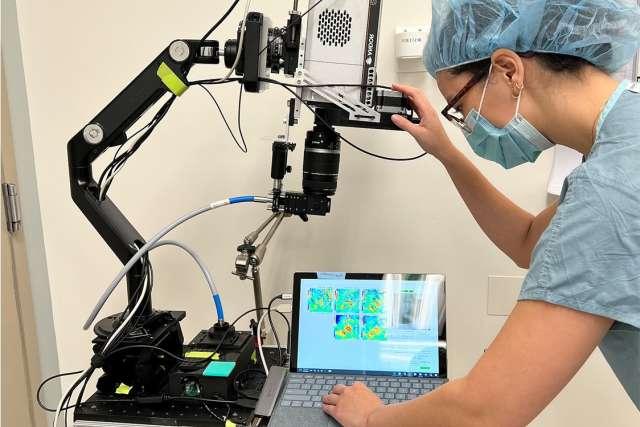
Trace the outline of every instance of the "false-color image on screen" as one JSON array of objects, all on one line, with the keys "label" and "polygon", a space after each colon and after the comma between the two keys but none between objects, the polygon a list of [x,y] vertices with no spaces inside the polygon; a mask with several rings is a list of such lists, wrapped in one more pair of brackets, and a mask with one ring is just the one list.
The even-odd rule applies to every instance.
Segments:
[{"label": "false-color image on screen", "polygon": [[384,299],[384,292],[380,290],[376,289],[367,289],[363,291],[362,304],[362,312],[366,314],[378,314],[383,313],[384,309],[383,305]]},{"label": "false-color image on screen", "polygon": [[308,299],[308,308],[310,312],[317,313],[331,313],[333,310],[333,297],[334,293],[332,288],[313,288],[309,290]]},{"label": "false-color image on screen", "polygon": [[[357,279],[331,278],[301,279],[300,294],[305,296],[300,299],[296,368],[302,372],[319,369],[359,375],[363,374],[372,375],[403,373],[413,375],[438,375],[440,370],[439,335],[439,280],[433,280]],[[332,289],[332,312],[314,312],[310,309],[326,310],[325,289]],[[313,295],[315,299],[313,305],[309,297]]]},{"label": "false-color image on screen", "polygon": [[336,292],[335,311],[338,313],[359,313],[360,299],[360,289],[337,289]]},{"label": "false-color image on screen", "polygon": [[336,315],[336,323],[334,329],[334,337],[338,340],[353,340],[358,339],[359,335],[359,317],[352,315]]},{"label": "false-color image on screen", "polygon": [[384,320],[379,316],[374,316],[366,315],[362,317],[361,339],[368,341],[387,341],[387,330],[384,324]]}]

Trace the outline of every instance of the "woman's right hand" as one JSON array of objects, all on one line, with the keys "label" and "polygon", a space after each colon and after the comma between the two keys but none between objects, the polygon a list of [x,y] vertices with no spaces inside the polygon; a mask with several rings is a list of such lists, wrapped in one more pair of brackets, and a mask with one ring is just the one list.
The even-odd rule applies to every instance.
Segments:
[{"label": "woman's right hand", "polygon": [[419,89],[409,86],[394,84],[393,89],[404,94],[410,101],[421,120],[418,125],[401,116],[395,114],[392,118],[393,123],[398,127],[412,135],[423,149],[428,153],[441,160],[448,153],[455,149],[455,148],[445,131],[438,114],[433,108],[425,96]]}]

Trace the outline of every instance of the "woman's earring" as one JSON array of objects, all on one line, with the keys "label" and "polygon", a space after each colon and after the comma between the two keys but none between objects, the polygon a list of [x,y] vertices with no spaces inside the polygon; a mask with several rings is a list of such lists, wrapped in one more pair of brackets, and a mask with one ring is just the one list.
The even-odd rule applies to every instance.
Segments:
[{"label": "woman's earring", "polygon": [[514,82],[513,87],[517,93],[517,95],[513,93],[512,92],[512,96],[514,99],[518,99],[521,95],[524,89],[524,84],[522,83],[515,83]]}]

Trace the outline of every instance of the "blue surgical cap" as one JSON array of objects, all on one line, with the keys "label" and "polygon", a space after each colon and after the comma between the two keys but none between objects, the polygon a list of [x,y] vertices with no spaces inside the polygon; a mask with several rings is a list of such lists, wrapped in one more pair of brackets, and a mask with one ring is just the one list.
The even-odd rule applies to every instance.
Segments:
[{"label": "blue surgical cap", "polygon": [[431,33],[424,52],[424,59],[428,71],[433,77],[439,71],[489,58],[498,48],[507,48],[519,53],[533,52],[561,54],[579,57],[607,72],[616,71],[629,62],[640,47],[640,8],[635,0],[433,0]]}]

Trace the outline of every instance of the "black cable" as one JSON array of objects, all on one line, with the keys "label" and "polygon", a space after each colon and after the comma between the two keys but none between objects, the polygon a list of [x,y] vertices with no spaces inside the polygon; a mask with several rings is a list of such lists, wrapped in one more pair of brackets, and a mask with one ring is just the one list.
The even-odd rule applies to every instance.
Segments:
[{"label": "black cable", "polygon": [[[275,37],[259,52],[258,57],[260,57],[276,40],[281,39],[284,34],[296,24],[295,20],[285,28],[279,35]],[[320,4],[324,0],[320,0],[308,8],[307,11],[300,15],[298,19],[300,20],[309,13]]]},{"label": "black cable", "polygon": [[152,120],[125,140],[116,151],[113,159],[109,165],[104,169],[99,179],[98,184],[99,189],[102,189],[103,184],[104,180],[109,178],[118,168],[118,166],[126,161],[131,154],[130,151],[133,150],[135,143],[124,153],[120,155],[119,153],[124,146],[126,144],[139,134],[144,131],[146,132],[153,124],[155,119]]},{"label": "black cable", "polygon": [[[147,257],[147,261],[145,267],[145,273],[141,285],[137,288],[136,296],[140,291],[141,293],[144,283],[145,278],[147,282],[147,291],[143,301],[140,305],[139,310],[142,310],[150,300],[153,288],[153,268]],[[126,339],[128,335],[136,330],[141,319],[141,315],[134,315],[134,316],[130,323],[121,331],[119,336],[114,341],[111,346],[112,348],[116,348]],[[136,307],[132,307],[131,310]]]},{"label": "black cable", "polygon": [[[61,377],[80,374],[85,371],[73,371],[75,372],[61,373],[50,377],[41,382],[37,390],[36,399],[38,404],[44,411],[56,413],[57,409],[48,408],[41,400],[41,394],[42,390],[47,383],[53,380]],[[61,411],[65,411],[65,424],[66,422],[66,411],[77,406],[81,400],[89,380],[95,369],[92,369],[83,376],[84,382],[75,405],[63,404]],[[147,277],[150,281],[150,286],[152,286],[153,278],[153,270],[147,255],[142,260],[146,260],[145,265],[145,274],[142,279],[141,284]],[[121,341],[129,332],[132,328],[130,327],[124,330],[123,330],[120,336],[114,343],[114,347],[117,347],[119,341]],[[65,396],[65,401],[70,401],[73,392],[83,379],[79,379],[76,384],[72,387],[71,392]],[[151,288],[148,288],[147,299],[150,297],[151,292]],[[136,327],[138,320],[137,318],[132,329]],[[138,298],[133,298],[129,301],[134,301]]]},{"label": "black cable", "polygon": [[242,82],[244,78],[236,77],[235,77],[223,80],[219,79],[208,79],[198,80],[192,81],[187,83],[188,86],[201,85],[219,85],[226,84],[234,82]]},{"label": "black cable", "polygon": [[120,167],[135,153],[148,138],[167,114],[176,98],[176,95],[172,95],[160,108],[151,121],[141,129],[126,139],[123,143],[124,145],[128,142],[135,136],[141,132],[144,131],[140,137],[136,139],[130,149],[116,157],[105,169],[102,173],[98,182],[98,189],[102,192],[103,198],[106,197],[107,192],[113,181],[111,181],[105,184],[105,181],[109,181],[110,177],[117,172]]},{"label": "black cable", "polygon": [[284,320],[287,326],[287,345],[286,352],[289,353],[291,341],[291,325],[289,320],[285,315],[285,314],[276,309],[272,310],[279,314]]},{"label": "black cable", "polygon": [[280,342],[279,337],[275,328],[271,315],[271,308],[273,304],[276,300],[283,299],[283,295],[281,294],[271,299],[268,305],[267,310],[267,317],[275,339],[278,351],[279,366],[283,366],[284,362],[282,356],[282,348]]},{"label": "black cable", "polygon": [[89,381],[92,374],[93,374],[93,369],[89,375],[88,375],[83,384],[78,395],[75,406],[79,406],[82,402],[82,399],[87,385]]},{"label": "black cable", "polygon": [[47,383],[55,379],[67,376],[76,375],[83,373],[85,371],[79,370],[81,371],[76,371],[64,373],[60,373],[49,377],[42,381],[39,386],[37,390],[36,397],[37,402],[41,409],[47,412],[55,413],[57,409],[53,409],[46,406],[43,402],[41,398],[41,394],[42,390]]},{"label": "black cable", "polygon": [[203,42],[221,25],[232,12],[235,8],[239,2],[239,0],[235,0],[229,8],[223,15],[214,25],[214,26],[207,31],[203,37],[202,36],[201,42]]},{"label": "black cable", "polygon": [[[86,375],[86,377],[77,397],[75,405],[72,406],[77,407],[81,406],[83,396],[87,385],[95,369],[92,368]],[[67,405],[67,408],[65,408],[65,426],[67,425],[68,413],[68,409],[71,407]],[[69,400],[70,400],[72,395],[70,395]]]},{"label": "black cable", "polygon": [[[404,162],[416,160],[426,156],[428,153],[425,152],[419,155],[413,157],[403,158],[394,158],[376,154],[368,151],[356,145],[341,135],[337,134],[341,140],[348,144],[353,148],[363,153],[376,158],[384,160]],[[333,127],[321,116],[300,96],[296,92],[286,85],[284,85],[277,81],[273,80],[274,83],[282,87],[293,95],[299,100],[313,113],[317,120],[321,122],[329,128]]]},{"label": "black cable", "polygon": [[235,143],[238,147],[243,153],[247,153],[246,143],[243,147],[239,142],[232,130],[224,113],[220,105],[216,99],[213,95],[211,91],[202,84],[198,84],[209,96],[213,101],[219,112],[231,136]]},{"label": "black cable", "polygon": [[[84,380],[90,376],[93,371],[91,368],[89,371],[84,372],[69,389],[63,398],[60,413],[61,415],[63,411],[65,412],[64,416],[65,426],[67,422],[67,415],[66,411],[71,408],[68,405],[75,390]],[[53,412],[57,412],[57,408],[56,410]]]},{"label": "black cable", "polygon": [[[143,266],[144,273],[136,290],[129,300],[127,307],[120,315],[119,322],[122,322],[126,316],[135,308],[135,305],[144,286],[144,282],[147,281],[147,291],[144,297],[145,299],[139,308],[142,309],[150,299],[153,287],[153,268],[149,258],[149,254],[147,253],[141,258]],[[140,316],[135,316],[132,321],[120,334],[111,345],[111,348],[117,348],[123,340],[125,340],[128,334],[136,329],[140,319]]]},{"label": "black cable", "polygon": [[[118,319],[118,323],[123,321],[127,314],[133,309],[138,298],[139,294],[142,290],[143,284],[147,277],[148,271],[147,264],[149,261],[147,252],[140,260],[142,265],[143,271],[143,275],[137,288],[133,295],[130,297],[126,307],[124,311],[120,315]],[[136,244],[136,249],[141,249],[137,246]]]},{"label": "black cable", "polygon": [[244,86],[241,82],[239,92],[238,101],[237,124],[239,134],[245,148],[245,154],[248,150],[247,146],[242,129],[241,119],[242,111],[242,97],[244,90]]},{"label": "black cable", "polygon": [[111,164],[115,162],[120,153],[120,152],[127,142],[128,142],[139,134],[147,129],[151,124],[151,121],[144,126],[140,129],[132,134],[132,135],[128,136],[124,143],[120,145],[114,154]]}]

